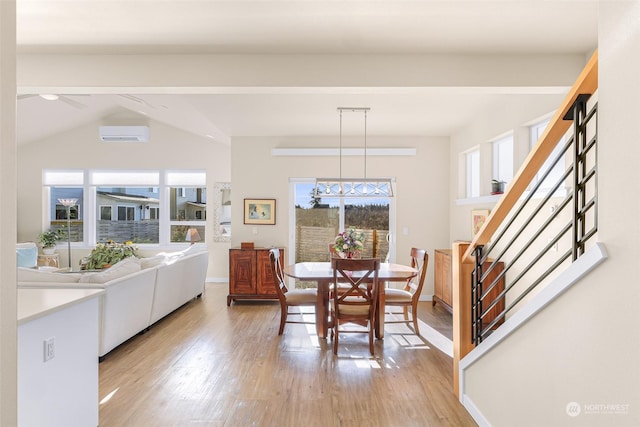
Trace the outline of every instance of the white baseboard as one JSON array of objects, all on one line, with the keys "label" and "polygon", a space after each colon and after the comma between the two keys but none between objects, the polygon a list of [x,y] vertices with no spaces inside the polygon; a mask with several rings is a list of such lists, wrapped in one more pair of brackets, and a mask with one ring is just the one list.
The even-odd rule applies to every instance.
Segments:
[{"label": "white baseboard", "polygon": [[228,283],[229,281],[228,277],[217,278],[207,277],[205,282],[208,283]]}]

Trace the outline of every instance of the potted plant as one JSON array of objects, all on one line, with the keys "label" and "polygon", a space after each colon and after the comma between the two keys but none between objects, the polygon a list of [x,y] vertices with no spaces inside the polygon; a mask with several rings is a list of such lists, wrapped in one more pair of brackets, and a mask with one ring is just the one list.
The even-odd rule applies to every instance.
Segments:
[{"label": "potted plant", "polygon": [[501,194],[504,192],[504,188],[505,182],[503,181],[499,181],[495,179],[492,179],[491,183],[492,187],[491,194]]},{"label": "potted plant", "polygon": [[107,268],[127,257],[135,256],[135,252],[138,248],[131,242],[119,243],[112,240],[109,240],[103,243],[97,243],[96,246],[89,255],[82,260],[82,270],[91,270]]},{"label": "potted plant", "polygon": [[46,231],[39,234],[39,240],[41,245],[43,249],[43,254],[53,254],[55,251],[56,242],[64,237],[64,230],[60,229],[54,231],[50,229]]}]

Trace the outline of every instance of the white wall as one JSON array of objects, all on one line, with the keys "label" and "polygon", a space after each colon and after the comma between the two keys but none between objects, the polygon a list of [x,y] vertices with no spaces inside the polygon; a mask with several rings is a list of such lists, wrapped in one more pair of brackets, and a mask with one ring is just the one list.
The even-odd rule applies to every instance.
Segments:
[{"label": "white wall", "polygon": [[[571,289],[485,357],[467,369],[466,392],[487,420],[494,426],[563,426],[567,425],[598,426],[606,425],[627,426],[640,426],[640,335],[637,330],[640,319],[640,312],[637,308],[640,295],[635,267],[639,258],[640,227],[638,222],[640,183],[637,174],[637,160],[640,155],[640,128],[638,120],[640,108],[636,99],[640,93],[640,54],[640,2],[634,1],[600,2],[599,43],[599,164],[599,239],[607,248],[609,260]],[[572,402],[578,403],[581,413],[571,418],[565,409]]]},{"label": "white wall", "polygon": [[[229,147],[168,126],[158,122],[150,122],[150,141],[146,143],[103,143],[99,141],[97,130],[100,123],[92,123],[40,141],[18,146],[18,241],[37,241],[37,234],[47,225],[42,223],[48,202],[43,196],[42,185],[42,169],[202,169],[207,171],[207,200],[213,201],[214,186],[215,182],[229,182],[230,176]],[[230,244],[213,242],[213,206],[208,207],[206,241],[210,254],[208,278],[221,278],[225,280],[228,276],[228,263],[227,250]],[[91,248],[87,247],[72,252],[72,265],[78,265],[79,259],[88,254]],[[67,250],[59,250],[61,265],[67,265]]]},{"label": "white wall", "polygon": [[[232,166],[233,222],[232,247],[238,247],[242,241],[253,241],[256,246],[282,246],[289,253],[288,241],[290,221],[289,213],[289,178],[339,176],[339,157],[271,157],[271,148],[317,147],[330,148],[339,146],[337,135],[324,138],[296,137],[251,137],[233,138],[231,152]],[[367,160],[367,175],[372,177],[377,174],[396,178],[396,184],[396,258],[398,262],[407,263],[411,246],[425,248],[431,256],[423,295],[433,295],[433,249],[449,246],[448,234],[449,206],[447,178],[449,157],[448,138],[440,137],[371,137],[367,139],[369,148],[396,146],[417,149],[417,155],[408,157],[381,157],[369,156]],[[243,224],[243,198],[276,198],[276,226]],[[343,177],[347,170],[363,171],[363,157],[353,157],[348,159],[343,156]],[[343,147],[362,147],[362,141],[355,142],[343,137]],[[409,229],[408,235],[401,234],[404,227]]]}]

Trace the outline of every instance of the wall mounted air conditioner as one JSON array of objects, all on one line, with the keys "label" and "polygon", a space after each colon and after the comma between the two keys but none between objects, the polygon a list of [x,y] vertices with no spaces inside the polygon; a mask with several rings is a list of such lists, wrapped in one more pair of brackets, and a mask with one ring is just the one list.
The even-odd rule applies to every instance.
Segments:
[{"label": "wall mounted air conditioner", "polygon": [[149,142],[149,126],[99,126],[99,136],[101,141],[106,142]]}]

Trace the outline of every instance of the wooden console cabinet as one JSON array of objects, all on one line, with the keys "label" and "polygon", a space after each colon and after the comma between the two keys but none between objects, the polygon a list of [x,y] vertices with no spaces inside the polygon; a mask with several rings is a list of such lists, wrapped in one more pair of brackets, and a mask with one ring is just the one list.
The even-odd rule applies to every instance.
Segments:
[{"label": "wooden console cabinet", "polygon": [[[269,256],[269,248],[259,248],[249,249],[233,248],[229,250],[229,294],[227,297],[227,305],[230,306],[232,301],[240,299],[278,299],[275,288],[275,284],[272,275]],[[284,249],[280,248],[280,259],[282,264],[284,259]]]},{"label": "wooden console cabinet", "polygon": [[[450,312],[453,312],[452,289],[452,270],[451,249],[435,249],[434,284],[434,293],[432,305],[439,303]],[[494,300],[504,289],[504,276],[485,298],[483,302],[484,307],[488,307]],[[485,326],[492,322],[504,309],[504,299],[496,304],[488,313],[483,320],[483,325]],[[504,262],[498,262],[485,279],[486,286],[490,285],[504,269]],[[484,272],[488,269],[492,261],[486,261],[483,266]],[[501,320],[497,325],[501,324],[505,320]]]},{"label": "wooden console cabinet", "polygon": [[433,307],[437,303],[439,303],[450,312],[452,312],[452,287],[451,258],[451,249],[436,249],[434,255],[435,262],[434,271],[434,293],[432,301]]}]

